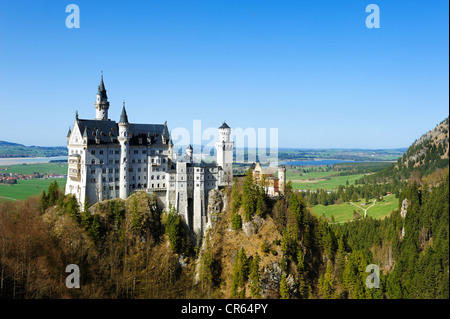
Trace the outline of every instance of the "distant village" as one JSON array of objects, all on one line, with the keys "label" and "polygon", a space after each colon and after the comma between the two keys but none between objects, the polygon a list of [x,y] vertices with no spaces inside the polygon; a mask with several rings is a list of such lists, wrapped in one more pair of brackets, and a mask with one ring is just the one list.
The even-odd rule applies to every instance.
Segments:
[{"label": "distant village", "polygon": [[24,174],[8,172],[9,168],[0,168],[0,183],[3,183],[12,185],[17,183],[17,180],[41,179],[60,178],[67,178],[67,174],[48,173],[40,174],[42,173]]}]

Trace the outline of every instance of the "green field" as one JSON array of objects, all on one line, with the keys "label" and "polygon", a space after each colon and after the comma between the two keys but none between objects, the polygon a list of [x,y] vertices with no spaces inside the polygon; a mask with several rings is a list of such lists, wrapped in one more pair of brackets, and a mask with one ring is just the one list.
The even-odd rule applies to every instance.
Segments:
[{"label": "green field", "polygon": [[31,196],[35,196],[41,194],[43,190],[47,191],[49,184],[56,180],[60,186],[61,190],[64,191],[66,180],[65,178],[60,178],[58,179],[41,179],[19,180],[18,179],[17,184],[7,185],[9,184],[0,183],[0,201],[7,199],[16,200],[20,200],[25,199]]},{"label": "green field", "polygon": [[336,174],[336,172],[331,171],[329,172],[310,172],[302,174],[302,175],[291,172],[287,172],[286,180],[291,180],[293,189],[306,190],[310,189],[313,190],[321,189],[332,190],[336,190],[339,185],[346,185],[347,180],[350,184],[354,184],[356,179],[357,180],[368,174],[356,174],[344,176],[331,176]]},{"label": "green field", "polygon": [[0,173],[12,173],[29,175],[35,173],[42,173],[40,174],[46,173],[67,174],[68,168],[68,164],[59,162],[57,163],[47,163],[25,164],[21,164],[4,166],[0,166],[1,169],[3,169],[7,168],[7,170],[0,170]]},{"label": "green field", "polygon": [[[324,206],[322,205],[317,205],[312,208],[311,211],[318,216],[324,215],[331,220],[331,217],[334,216],[335,222],[347,222],[353,220],[353,212],[356,211],[363,217],[365,212],[361,209],[349,203],[343,203],[341,204],[336,204]],[[395,198],[395,195],[387,195],[382,202],[377,201],[374,206],[367,210],[367,216],[380,219],[388,215],[394,210],[398,208],[398,198]],[[373,202],[373,198],[371,202],[366,205],[362,205],[363,201],[354,202],[359,206],[364,207],[369,207]]]}]

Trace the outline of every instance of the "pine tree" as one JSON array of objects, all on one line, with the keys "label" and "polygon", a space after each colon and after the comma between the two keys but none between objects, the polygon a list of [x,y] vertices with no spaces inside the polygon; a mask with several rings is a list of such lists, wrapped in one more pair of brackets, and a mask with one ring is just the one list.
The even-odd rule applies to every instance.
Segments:
[{"label": "pine tree", "polygon": [[256,252],[252,262],[249,277],[251,284],[250,292],[253,298],[261,298],[260,276],[259,264],[260,264],[261,259],[258,253]]},{"label": "pine tree", "polygon": [[333,284],[333,278],[331,262],[328,262],[327,267],[325,274],[321,275],[321,276],[319,280],[319,292],[323,299],[330,299],[334,297],[334,292],[335,290]]},{"label": "pine tree", "polygon": [[283,273],[280,283],[280,289],[279,291],[281,299],[289,299],[290,297],[289,293],[289,289],[287,283],[286,275],[284,274]]},{"label": "pine tree", "polygon": [[48,196],[46,194],[45,190],[44,190],[40,198],[39,205],[39,211],[43,214],[48,207]]}]

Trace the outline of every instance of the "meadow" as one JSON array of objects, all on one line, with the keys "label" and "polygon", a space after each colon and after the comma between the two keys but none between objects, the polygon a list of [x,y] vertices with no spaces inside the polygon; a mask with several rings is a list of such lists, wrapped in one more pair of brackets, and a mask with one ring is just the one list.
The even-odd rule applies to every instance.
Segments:
[{"label": "meadow", "polygon": [[64,163],[60,162],[55,162],[51,163],[46,163],[24,164],[10,165],[4,166],[0,165],[0,173],[12,173],[28,175],[35,173],[47,174],[51,173],[60,174],[67,174],[68,165],[65,161]]},{"label": "meadow", "polygon": [[[334,221],[338,223],[347,222],[353,220],[353,212],[356,211],[363,217],[365,212],[361,209],[347,202],[346,203],[336,204],[324,206],[325,205],[316,205],[309,210],[318,216],[324,216],[332,221],[332,216],[334,216]],[[374,206],[373,206],[367,210],[367,217],[373,217],[371,218],[381,219],[390,214],[394,210],[398,208],[398,199],[393,194],[384,196],[383,201],[377,201]],[[373,204],[374,198],[370,202],[363,206],[363,201],[354,202],[359,206],[364,208],[369,207]]]}]

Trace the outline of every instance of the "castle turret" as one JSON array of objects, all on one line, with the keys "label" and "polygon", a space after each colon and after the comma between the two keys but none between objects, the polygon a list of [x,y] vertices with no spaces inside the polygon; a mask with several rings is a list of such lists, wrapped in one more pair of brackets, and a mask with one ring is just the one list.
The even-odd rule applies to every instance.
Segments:
[{"label": "castle turret", "polygon": [[120,180],[119,184],[120,189],[119,194],[120,194],[120,198],[125,200],[128,196],[129,191],[128,180],[128,161],[127,156],[129,152],[129,124],[124,101],[121,117],[118,125],[119,127],[119,133],[118,140],[121,146],[120,161]]},{"label": "castle turret", "polygon": [[103,75],[102,73],[100,85],[99,84],[98,88],[95,105],[96,113],[96,120],[108,120],[108,114],[109,104],[103,80]]},{"label": "castle turret", "polygon": [[220,140],[216,143],[215,148],[216,146],[216,152],[217,164],[223,168],[223,174],[222,183],[228,184],[232,183],[233,179],[233,172],[232,168],[233,158],[234,142],[230,140],[231,133],[231,129],[224,121],[219,130],[219,134]]},{"label": "castle turret", "polygon": [[186,155],[190,158],[190,162],[192,162],[193,158],[193,148],[190,144],[186,149]]},{"label": "castle turret", "polygon": [[279,191],[280,195],[285,195],[286,176],[286,169],[284,166],[280,166],[278,169],[278,179]]}]

